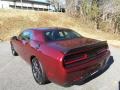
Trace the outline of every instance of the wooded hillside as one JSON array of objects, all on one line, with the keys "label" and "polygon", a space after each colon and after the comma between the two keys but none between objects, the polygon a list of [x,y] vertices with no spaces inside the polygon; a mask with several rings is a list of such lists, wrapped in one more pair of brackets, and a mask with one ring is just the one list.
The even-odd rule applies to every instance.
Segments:
[{"label": "wooded hillside", "polygon": [[86,21],[90,23],[91,22],[95,23],[93,24],[96,25],[96,30],[100,30],[108,32],[117,33],[117,34],[120,33],[120,1],[118,0],[66,0],[66,12],[70,15],[78,18],[82,17],[82,19],[86,19],[83,21],[87,22]]}]

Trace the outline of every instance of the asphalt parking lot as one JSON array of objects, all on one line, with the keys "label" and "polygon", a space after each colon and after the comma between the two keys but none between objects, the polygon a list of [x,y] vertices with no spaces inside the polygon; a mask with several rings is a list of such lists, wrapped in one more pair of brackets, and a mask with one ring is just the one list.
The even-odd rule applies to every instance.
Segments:
[{"label": "asphalt parking lot", "polygon": [[95,75],[87,80],[85,84],[81,85],[79,84],[73,85],[69,87],[63,87],[53,83],[51,83],[44,85],[39,85],[35,82],[33,77],[32,74],[31,67],[23,60],[19,56],[17,57],[12,56],[10,49],[10,46],[8,42],[0,42],[0,90],[119,90],[120,72],[120,48],[115,47],[111,46],[110,45],[111,55],[114,57],[110,59],[108,64],[108,68],[106,68],[106,70],[96,75]]}]

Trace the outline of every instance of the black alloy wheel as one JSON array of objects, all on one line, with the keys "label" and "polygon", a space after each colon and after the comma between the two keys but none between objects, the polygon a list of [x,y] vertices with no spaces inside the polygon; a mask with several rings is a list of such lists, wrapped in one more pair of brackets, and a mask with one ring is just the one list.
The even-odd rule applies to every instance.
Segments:
[{"label": "black alloy wheel", "polygon": [[14,56],[18,56],[18,54],[15,50],[13,46],[14,45],[11,45],[11,49],[13,57]]},{"label": "black alloy wheel", "polygon": [[32,61],[32,70],[33,76],[36,82],[41,85],[42,84],[46,84],[48,81],[48,79],[47,79],[42,66],[41,63],[36,59],[38,58],[33,58]]}]

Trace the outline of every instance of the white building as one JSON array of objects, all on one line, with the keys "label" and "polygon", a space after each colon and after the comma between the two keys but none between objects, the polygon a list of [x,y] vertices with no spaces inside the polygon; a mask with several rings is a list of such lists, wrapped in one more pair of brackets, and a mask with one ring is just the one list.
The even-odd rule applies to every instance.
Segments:
[{"label": "white building", "polygon": [[30,0],[0,0],[0,8],[9,9],[20,9],[33,10],[37,10],[44,11],[42,10],[46,11],[50,9],[49,8],[50,4],[47,2],[42,2]]}]

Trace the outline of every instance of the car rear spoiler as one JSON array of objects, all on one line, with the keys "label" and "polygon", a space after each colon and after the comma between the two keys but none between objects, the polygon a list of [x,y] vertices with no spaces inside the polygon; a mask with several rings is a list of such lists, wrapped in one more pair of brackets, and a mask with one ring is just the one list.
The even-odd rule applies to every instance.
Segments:
[{"label": "car rear spoiler", "polygon": [[92,44],[90,44],[82,46],[81,46],[74,48],[64,51],[64,54],[68,54],[72,53],[80,51],[78,52],[85,52],[83,51],[91,50],[95,48],[104,47],[108,48],[108,46],[107,41],[102,41]]}]

